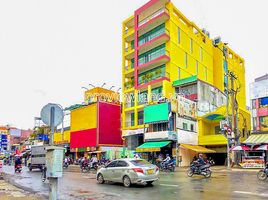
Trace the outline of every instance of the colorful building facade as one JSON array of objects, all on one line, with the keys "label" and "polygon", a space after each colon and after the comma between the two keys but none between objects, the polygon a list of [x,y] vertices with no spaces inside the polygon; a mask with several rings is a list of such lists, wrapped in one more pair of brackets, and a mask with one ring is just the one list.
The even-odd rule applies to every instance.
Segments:
[{"label": "colorful building facade", "polygon": [[[245,79],[245,74],[244,59],[239,56],[218,38],[214,40],[210,38],[208,31],[201,29],[194,23],[189,20],[168,0],[152,0],[141,7],[134,11],[134,15],[130,17],[123,22],[122,54],[122,81],[124,97],[122,107],[122,124],[123,136],[126,138],[132,149],[137,145],[141,145],[145,140],[145,135],[151,134],[155,134],[160,131],[169,131],[177,133],[177,138],[188,137],[187,132],[193,138],[197,138],[195,144],[207,147],[224,148],[227,142],[226,138],[219,132],[220,120],[224,119],[226,115],[226,96],[225,91],[227,87],[230,89],[230,80],[224,76],[229,71],[233,72],[237,77],[239,81],[239,91],[237,95],[237,100],[239,108],[239,112],[244,120],[238,120],[239,130],[241,133],[245,125],[250,128],[250,115],[246,108]],[[170,100],[170,111],[164,111],[169,113],[167,120],[144,123],[145,115],[155,115],[155,112],[150,113],[145,111],[146,107],[156,103],[160,103],[166,100],[175,97],[175,105]],[[197,115],[194,117],[181,117],[176,106],[181,101],[176,98],[178,95],[196,103]],[[185,144],[194,145],[192,141],[190,142],[187,139],[178,141],[171,146],[176,155],[175,148],[178,152],[178,144]],[[161,127],[155,131],[150,127],[155,126]],[[157,140],[167,140],[166,135]],[[241,136],[242,140],[246,138],[247,134]],[[231,105],[229,105],[229,116],[231,113]],[[208,150],[208,152],[217,152]]]},{"label": "colorful building facade", "polygon": [[264,132],[268,132],[268,76],[267,74],[265,75],[255,79],[255,82],[251,83],[250,88],[251,104],[252,124],[252,132],[260,132],[258,133]]},{"label": "colorful building facade", "polygon": [[[70,109],[70,147],[72,152],[79,152],[83,154],[88,154],[94,152],[105,152],[108,147],[113,148],[122,147],[123,143],[121,135],[121,119],[120,121],[121,107],[117,101],[109,100],[108,96],[111,95],[111,92],[105,93],[106,89],[98,88],[93,89],[85,92],[85,101],[87,104],[74,107]],[[115,96],[117,93],[113,92]]]}]

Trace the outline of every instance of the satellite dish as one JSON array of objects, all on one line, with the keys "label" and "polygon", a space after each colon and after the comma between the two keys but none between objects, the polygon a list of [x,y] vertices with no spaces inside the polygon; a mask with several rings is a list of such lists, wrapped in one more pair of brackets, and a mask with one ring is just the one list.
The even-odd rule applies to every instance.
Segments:
[{"label": "satellite dish", "polygon": [[62,123],[64,115],[63,113],[63,109],[57,104],[49,103],[42,108],[41,113],[41,118],[43,122],[47,125],[51,126],[51,125],[55,127]]}]

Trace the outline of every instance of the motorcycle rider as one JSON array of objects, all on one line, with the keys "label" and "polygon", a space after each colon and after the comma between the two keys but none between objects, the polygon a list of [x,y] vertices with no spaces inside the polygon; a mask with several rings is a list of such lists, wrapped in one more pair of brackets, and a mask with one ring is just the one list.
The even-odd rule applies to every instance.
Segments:
[{"label": "motorcycle rider", "polygon": [[163,161],[163,165],[165,169],[171,160],[170,156],[168,155],[170,154],[166,154],[166,157]]},{"label": "motorcycle rider", "polygon": [[22,164],[21,158],[19,156],[15,161],[15,167],[14,165],[15,169]]},{"label": "motorcycle rider", "polygon": [[197,160],[195,161],[197,169],[200,170],[200,167],[206,164],[206,163],[203,157],[203,154],[199,154],[199,156]]},{"label": "motorcycle rider", "polygon": [[93,155],[90,161],[91,165],[91,169],[93,167],[95,163],[98,163],[98,160],[96,155]]}]

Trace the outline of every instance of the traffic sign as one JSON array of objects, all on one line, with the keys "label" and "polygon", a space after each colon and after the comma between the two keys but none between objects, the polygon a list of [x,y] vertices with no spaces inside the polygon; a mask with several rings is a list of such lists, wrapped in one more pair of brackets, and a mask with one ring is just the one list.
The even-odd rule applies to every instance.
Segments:
[{"label": "traffic sign", "polygon": [[42,108],[41,113],[41,118],[43,122],[47,125],[56,127],[57,126],[62,123],[64,115],[63,113],[63,109],[57,104],[49,103]]}]

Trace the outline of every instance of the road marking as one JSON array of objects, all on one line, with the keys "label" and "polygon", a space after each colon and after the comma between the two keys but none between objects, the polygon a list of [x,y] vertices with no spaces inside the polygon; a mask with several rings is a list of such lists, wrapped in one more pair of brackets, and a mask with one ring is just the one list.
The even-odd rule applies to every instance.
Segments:
[{"label": "road marking", "polygon": [[258,193],[243,191],[234,191],[234,193],[244,194],[256,196],[264,197],[268,197],[268,193]]},{"label": "road marking", "polygon": [[177,185],[165,184],[160,184],[158,185],[164,186],[177,187],[179,186]]}]

